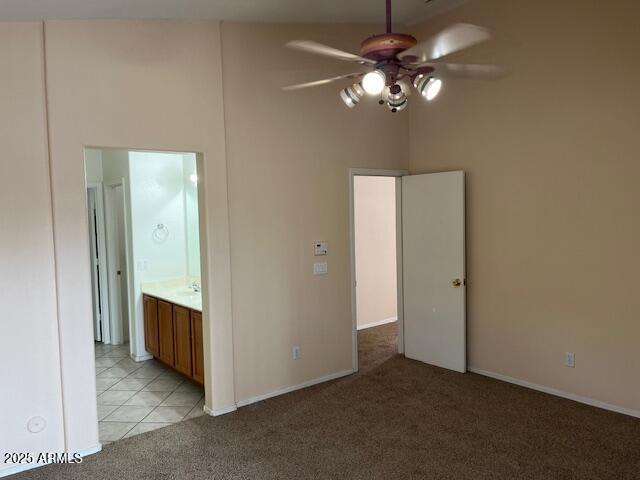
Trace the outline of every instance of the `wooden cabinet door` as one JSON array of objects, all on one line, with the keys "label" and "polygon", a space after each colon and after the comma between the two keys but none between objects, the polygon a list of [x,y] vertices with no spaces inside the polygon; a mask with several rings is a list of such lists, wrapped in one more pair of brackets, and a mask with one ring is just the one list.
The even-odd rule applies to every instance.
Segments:
[{"label": "wooden cabinet door", "polygon": [[190,310],[174,304],[173,313],[173,323],[175,351],[175,369],[191,378],[192,373],[191,342]]},{"label": "wooden cabinet door", "polygon": [[172,304],[161,300],[158,300],[158,315],[159,337],[159,358],[167,364],[173,367],[174,365],[174,341]]},{"label": "wooden cabinet door", "polygon": [[202,316],[201,312],[191,310],[191,349],[192,357],[193,379],[199,383],[204,385],[204,369],[203,346],[203,339]]},{"label": "wooden cabinet door", "polygon": [[144,320],[145,349],[154,356],[159,357],[159,352],[158,320],[158,302],[154,297],[143,296]]}]

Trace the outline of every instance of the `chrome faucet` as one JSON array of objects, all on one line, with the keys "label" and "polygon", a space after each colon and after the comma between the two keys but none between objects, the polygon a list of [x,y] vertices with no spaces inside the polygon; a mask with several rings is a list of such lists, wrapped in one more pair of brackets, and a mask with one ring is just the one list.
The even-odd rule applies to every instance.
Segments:
[{"label": "chrome faucet", "polygon": [[199,282],[198,281],[194,281],[190,286],[191,289],[195,292],[201,292],[201,286]]}]

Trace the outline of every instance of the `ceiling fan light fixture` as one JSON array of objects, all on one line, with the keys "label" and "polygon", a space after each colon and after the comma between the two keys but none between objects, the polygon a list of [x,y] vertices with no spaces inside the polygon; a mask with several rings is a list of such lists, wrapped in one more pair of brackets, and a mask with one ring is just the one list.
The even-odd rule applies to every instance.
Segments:
[{"label": "ceiling fan light fixture", "polygon": [[386,77],[384,73],[380,70],[375,70],[368,73],[363,77],[362,82],[362,86],[365,92],[371,95],[379,95],[383,90],[386,84]]},{"label": "ceiling fan light fixture", "polygon": [[439,93],[442,87],[442,80],[432,77],[427,83],[424,94],[427,100],[430,101],[434,99]]},{"label": "ceiling fan light fixture", "polygon": [[[296,90],[325,85],[329,83],[349,79],[360,79],[360,84],[345,88],[339,92],[339,96],[348,108],[354,108],[366,94],[374,97],[381,106],[386,104],[393,113],[406,108],[408,97],[416,91],[430,103],[439,95],[444,81],[437,77],[441,76],[445,78],[495,79],[505,74],[507,69],[496,65],[482,65],[442,63],[441,59],[450,55],[467,49],[490,39],[492,34],[485,28],[467,23],[458,23],[451,25],[426,39],[419,41],[412,35],[393,31],[392,8],[392,0],[384,0],[386,8],[386,32],[369,36],[360,43],[360,48],[357,54],[342,50],[311,40],[293,40],[285,45],[291,49],[354,64],[365,65],[367,69],[323,79],[282,87],[286,91]],[[404,96],[390,97],[400,93]]]},{"label": "ceiling fan light fixture", "polygon": [[365,92],[363,88],[360,83],[356,83],[351,86],[345,88],[339,92],[340,97],[347,107],[354,108],[359,103],[360,99],[364,96]]},{"label": "ceiling fan light fixture", "polygon": [[428,101],[434,100],[439,93],[442,87],[442,80],[431,76],[429,77],[422,74],[416,76],[414,80],[414,86],[418,92],[424,96]]},{"label": "ceiling fan light fixture", "polygon": [[388,96],[387,106],[394,113],[405,109],[408,103],[407,95],[402,91],[398,93],[390,93]]}]

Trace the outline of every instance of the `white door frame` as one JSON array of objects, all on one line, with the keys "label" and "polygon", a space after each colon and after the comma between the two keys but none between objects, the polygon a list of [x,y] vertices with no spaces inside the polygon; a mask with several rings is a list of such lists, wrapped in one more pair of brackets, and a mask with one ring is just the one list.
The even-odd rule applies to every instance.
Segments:
[{"label": "white door frame", "polygon": [[[115,312],[119,304],[121,312],[125,307],[128,313],[129,325],[129,333],[131,337],[131,298],[129,297],[126,305],[122,305],[121,290],[115,286],[122,278],[118,279],[114,268],[117,254],[114,254],[117,241],[114,236],[114,228],[108,228],[105,234],[107,250],[109,297],[110,312]],[[126,180],[122,178],[116,181],[104,182],[105,189],[114,189],[119,186],[122,187],[122,195],[124,232],[126,257],[127,257],[127,280],[126,291],[130,293],[131,269],[129,237],[129,229],[126,212],[127,199],[126,196]],[[121,318],[121,325],[115,325],[113,315],[109,315],[111,334],[112,342],[123,343],[123,338],[124,325]],[[105,195],[105,226],[110,221],[113,213],[108,212],[109,206]]]},{"label": "white door frame", "polygon": [[[97,234],[97,246],[99,262],[99,279],[101,291],[100,303],[102,326],[102,337],[101,341],[106,344],[111,343],[110,315],[109,290],[107,273],[108,271],[106,250],[105,227],[104,200],[104,195],[103,182],[87,182],[87,190],[91,189],[95,191],[96,224]],[[94,302],[97,297],[97,292],[93,292],[94,296]],[[91,264],[92,272],[95,265]],[[87,205],[89,205],[88,198]]]},{"label": "white door frame", "polygon": [[409,174],[408,170],[394,170],[359,168],[349,168],[349,211],[350,233],[351,285],[352,336],[352,364],[354,372],[358,372],[358,346],[356,282],[355,235],[354,185],[354,176],[369,176],[396,177],[396,254],[397,276],[397,299],[398,333],[398,353],[404,353],[404,323],[402,293],[402,229],[401,178]]},{"label": "white door frame", "polygon": [[102,342],[102,322],[101,317],[102,315],[100,297],[101,299],[99,272],[100,272],[97,242],[97,225],[96,190],[92,188],[87,188],[87,211],[89,230],[89,243],[91,274],[92,298],[92,306],[94,329],[94,342]]}]

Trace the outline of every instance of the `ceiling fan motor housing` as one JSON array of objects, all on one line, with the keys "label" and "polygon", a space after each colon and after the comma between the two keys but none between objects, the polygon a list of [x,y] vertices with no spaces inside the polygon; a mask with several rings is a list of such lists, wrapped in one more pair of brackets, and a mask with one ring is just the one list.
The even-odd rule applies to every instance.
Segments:
[{"label": "ceiling fan motor housing", "polygon": [[361,44],[360,55],[365,58],[373,60],[377,62],[385,60],[395,59],[397,54],[416,45],[417,41],[415,37],[407,34],[395,33],[386,33],[372,36],[364,40]]}]

